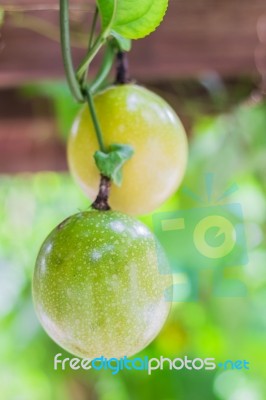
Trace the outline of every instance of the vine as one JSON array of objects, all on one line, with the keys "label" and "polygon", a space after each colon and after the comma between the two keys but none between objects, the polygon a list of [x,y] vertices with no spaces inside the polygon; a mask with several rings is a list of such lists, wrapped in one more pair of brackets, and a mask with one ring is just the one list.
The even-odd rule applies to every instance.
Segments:
[{"label": "vine", "polygon": [[[122,178],[122,168],[125,162],[133,156],[134,150],[130,145],[115,144],[106,148],[103,135],[94,102],[94,95],[102,86],[111,71],[115,58],[117,59],[117,72],[115,84],[125,84],[130,82],[128,71],[128,65],[125,53],[131,50],[131,40],[142,38],[155,30],[163,18],[168,5],[168,0],[136,0],[133,6],[129,0],[113,0],[108,2],[101,0],[97,1],[89,35],[87,51],[76,70],[74,66],[71,51],[69,15],[69,0],[60,0],[60,30],[62,54],[68,85],[75,100],[80,103],[87,102],[100,150],[95,153],[94,158],[101,177],[98,197],[92,207],[109,210],[108,199],[111,181],[121,186]],[[92,81],[88,84],[88,75],[91,63],[103,47],[106,47],[103,59],[98,72]],[[96,34],[97,23],[99,16],[101,20],[101,28],[99,34]]]}]

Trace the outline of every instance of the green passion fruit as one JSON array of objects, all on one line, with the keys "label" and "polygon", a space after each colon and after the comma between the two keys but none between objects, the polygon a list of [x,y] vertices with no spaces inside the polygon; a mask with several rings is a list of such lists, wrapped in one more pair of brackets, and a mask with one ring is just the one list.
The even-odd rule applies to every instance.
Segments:
[{"label": "green passion fruit", "polygon": [[36,310],[41,323],[52,339],[69,352],[84,358],[130,356],[140,351],[152,341],[161,329],[168,315],[171,303],[164,299],[164,290],[172,286],[172,278],[164,253],[153,234],[143,224],[131,217],[115,211],[107,211],[89,210],[70,217],[64,221],[52,231],[43,244],[38,255],[33,280],[33,296]]}]

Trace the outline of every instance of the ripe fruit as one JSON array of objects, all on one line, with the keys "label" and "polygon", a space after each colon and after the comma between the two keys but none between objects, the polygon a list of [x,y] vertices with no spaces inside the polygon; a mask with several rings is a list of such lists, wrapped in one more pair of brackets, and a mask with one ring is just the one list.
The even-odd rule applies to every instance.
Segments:
[{"label": "ripe fruit", "polygon": [[45,241],[37,258],[33,282],[33,293],[36,310],[40,320],[46,331],[57,343],[70,352],[79,356],[89,358],[104,356],[108,358],[133,355],[143,349],[159,332],[167,317],[171,304],[164,299],[164,290],[171,286],[172,280],[164,254],[152,233],[143,224],[129,216],[117,212],[93,210],[77,214],[67,219],[54,229]]},{"label": "ripe fruit", "polygon": [[[136,150],[131,160],[127,161],[123,169],[123,182],[121,187],[112,185],[111,193],[109,202],[112,209],[122,211],[132,215],[141,215],[152,211],[158,207],[171,195],[176,191],[181,182],[185,171],[187,160],[187,141],[184,129],[178,117],[169,105],[161,98],[145,88],[131,84],[114,86],[95,96],[95,105],[97,114],[102,130],[106,147],[116,143],[131,145]],[[91,118],[87,106],[83,107],[74,122],[68,144],[68,160],[71,171],[75,179],[91,200],[96,197],[99,185],[99,174],[93,158],[95,151],[99,149]]]}]

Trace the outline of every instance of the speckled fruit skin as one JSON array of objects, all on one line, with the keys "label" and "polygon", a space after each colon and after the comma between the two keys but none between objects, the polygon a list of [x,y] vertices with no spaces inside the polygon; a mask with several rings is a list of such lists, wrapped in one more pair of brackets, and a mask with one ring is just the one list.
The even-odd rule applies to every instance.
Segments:
[{"label": "speckled fruit skin", "polygon": [[[182,180],[186,167],[188,150],[186,134],[180,121],[173,109],[161,98],[143,87],[131,84],[112,86],[95,97],[95,106],[102,130],[106,146],[116,143],[128,144],[134,147],[135,153],[131,160],[127,162],[123,169],[123,182],[121,187],[113,185],[110,197],[110,204],[113,209],[133,215],[140,215],[151,212],[161,205],[166,199],[176,191]],[[83,106],[74,123],[68,142],[68,161],[71,172],[75,179],[90,199],[94,200],[98,191],[99,183],[99,174],[93,158],[95,151],[99,149],[91,118],[87,106]]]},{"label": "speckled fruit skin", "polygon": [[172,285],[172,277],[163,252],[153,234],[140,222],[119,212],[109,211],[104,212],[93,210],[77,214],[67,219],[51,232],[42,246],[37,259],[33,281],[33,295],[35,307],[39,318],[44,328],[54,341],[70,352],[81,357],[92,358],[101,356],[114,357],[130,356],[140,351],[151,342],[161,329],[168,315],[171,303],[164,300],[164,290]]}]

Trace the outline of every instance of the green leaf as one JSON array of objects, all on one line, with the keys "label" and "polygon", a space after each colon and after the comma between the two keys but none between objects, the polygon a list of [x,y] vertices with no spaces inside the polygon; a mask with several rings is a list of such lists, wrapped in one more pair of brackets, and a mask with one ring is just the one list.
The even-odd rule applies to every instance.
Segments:
[{"label": "green leaf", "polygon": [[162,21],[166,12],[168,5],[168,0],[154,0],[151,6],[148,11],[140,18],[127,23],[123,24],[117,22],[113,28],[117,32],[127,38],[135,39],[139,39],[144,37],[148,35],[154,31],[158,27]]},{"label": "green leaf", "polygon": [[166,12],[168,5],[168,0],[134,0],[136,1],[128,0],[98,0],[97,2],[101,16],[103,30],[109,25],[113,15],[115,12],[115,18],[113,18],[111,29],[127,39],[137,39],[145,37],[155,30],[160,24]]},{"label": "green leaf", "polygon": [[126,161],[130,159],[133,156],[134,152],[133,148],[128,145],[114,144],[109,147],[108,153],[101,152],[103,151],[98,151],[94,154],[94,158],[97,166],[99,170],[103,175],[108,177],[112,179],[112,180],[116,185],[120,186],[122,182],[122,168]]},{"label": "green leaf", "polygon": [[117,48],[121,51],[128,52],[131,50],[132,44],[131,40],[124,37],[119,34],[115,31],[112,30],[110,34],[113,38],[113,42],[114,42],[116,48]]},{"label": "green leaf", "polygon": [[140,18],[148,11],[151,6],[153,0],[145,0],[141,1],[137,0],[134,1],[130,0],[97,0],[97,3],[101,17],[102,21],[102,25],[103,29],[108,26],[112,18],[114,11],[115,13],[115,19],[114,23],[127,23]]}]

